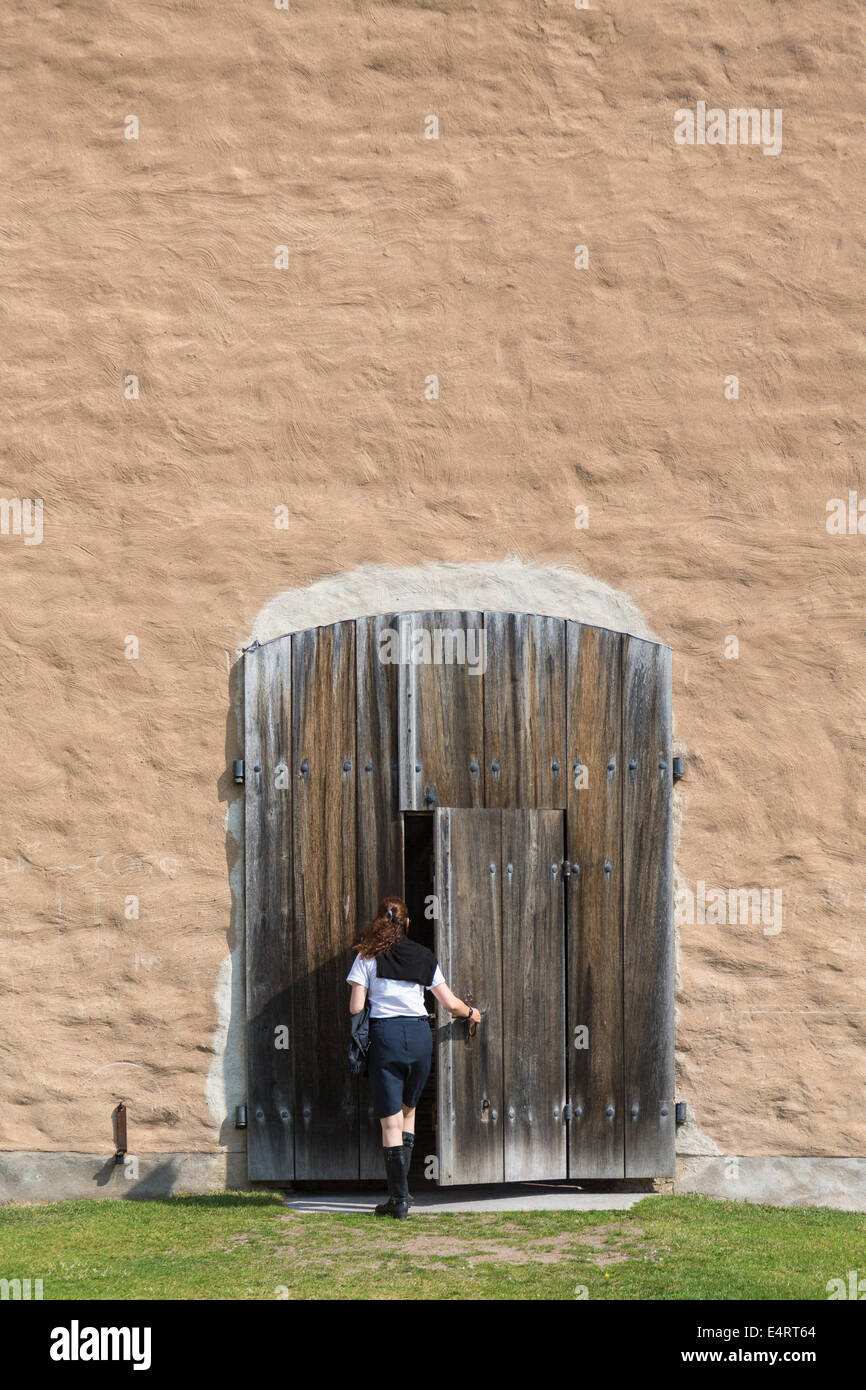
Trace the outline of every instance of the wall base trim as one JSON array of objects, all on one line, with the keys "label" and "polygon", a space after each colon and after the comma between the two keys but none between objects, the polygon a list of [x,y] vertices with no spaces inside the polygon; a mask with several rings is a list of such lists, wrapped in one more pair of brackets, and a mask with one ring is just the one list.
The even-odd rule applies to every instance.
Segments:
[{"label": "wall base trim", "polygon": [[246,1149],[236,1151],[164,1153],[128,1155],[123,1164],[115,1164],[114,1155],[47,1151],[0,1151],[0,1202],[28,1203],[51,1202],[89,1198],[135,1199],[160,1197],[172,1194],[196,1195],[248,1188]]},{"label": "wall base trim", "polygon": [[[122,1165],[115,1164],[113,1155],[46,1151],[0,1151],[0,1202],[15,1203],[53,1202],[86,1198],[145,1199],[175,1194],[198,1195],[240,1190],[261,1191],[267,1185],[248,1181],[246,1150],[130,1155]],[[784,1206],[826,1206],[845,1210],[866,1211],[866,1157],[813,1157],[779,1156],[755,1157],[679,1155],[675,1180],[659,1180],[658,1188],[679,1194],[694,1193],[731,1201],[745,1201]]]},{"label": "wall base trim", "polygon": [[678,1157],[673,1190],[676,1194],[695,1193],[732,1201],[745,1201],[793,1207],[824,1206],[853,1211],[866,1211],[866,1157],[816,1157],[782,1156],[753,1157],[688,1155]]}]

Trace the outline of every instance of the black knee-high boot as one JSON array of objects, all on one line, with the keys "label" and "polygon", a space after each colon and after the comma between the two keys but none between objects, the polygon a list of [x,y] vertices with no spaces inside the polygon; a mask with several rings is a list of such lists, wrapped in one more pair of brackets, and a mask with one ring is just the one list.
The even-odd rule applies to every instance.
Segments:
[{"label": "black knee-high boot", "polygon": [[383,1149],[388,1189],[388,1202],[376,1206],[375,1214],[381,1216],[390,1216],[396,1219],[405,1219],[408,1215],[408,1194],[404,1153],[404,1146],[402,1145]]},{"label": "black knee-high boot", "polygon": [[407,1201],[411,1207],[414,1199],[408,1189],[408,1180],[412,1159],[415,1140],[415,1136],[413,1132],[403,1131],[402,1135],[407,1183]]}]

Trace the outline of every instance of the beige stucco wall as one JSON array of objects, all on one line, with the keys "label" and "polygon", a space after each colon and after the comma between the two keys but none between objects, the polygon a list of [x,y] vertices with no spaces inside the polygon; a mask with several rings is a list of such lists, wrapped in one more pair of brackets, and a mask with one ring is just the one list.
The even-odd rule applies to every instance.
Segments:
[{"label": "beige stucco wall", "polygon": [[[60,8],[19,0],[7,8],[5,51],[18,98],[4,107],[1,144],[8,195],[0,226],[0,285],[5,308],[3,497],[44,499],[42,543],[0,534],[3,778],[0,884],[5,986],[0,1002],[0,1148],[107,1153],[115,1099],[129,1103],[131,1150],[196,1153],[239,1142],[221,1113],[241,1083],[238,885],[237,654],[279,595],[370,564],[403,568],[433,562],[554,567],[582,592],[598,584],[674,650],[674,731],[689,768],[679,787],[678,876],[688,887],[781,889],[783,926],[680,926],[677,1085],[711,1151],[752,1155],[866,1155],[862,1093],[866,966],[862,600],[866,536],[827,533],[826,502],[862,485],[857,407],[862,401],[861,223],[863,14],[852,4],[654,5],[456,4],[193,3],[154,7],[99,1]],[[784,149],[676,146],[673,110],[699,101],[784,110]],[[128,114],[140,118],[139,140],[123,138]],[[739,400],[724,398],[726,375],[739,376]],[[589,268],[574,269],[575,245],[589,247]],[[429,114],[439,116],[439,140],[423,138]],[[437,375],[440,399],[425,399],[425,378]]]}]

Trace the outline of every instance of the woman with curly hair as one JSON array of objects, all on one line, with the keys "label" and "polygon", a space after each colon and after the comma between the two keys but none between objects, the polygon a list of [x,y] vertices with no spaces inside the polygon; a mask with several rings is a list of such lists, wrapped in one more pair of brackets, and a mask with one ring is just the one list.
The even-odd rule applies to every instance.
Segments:
[{"label": "woman with curly hair", "polygon": [[481,1013],[453,995],[444,979],[432,951],[408,936],[410,920],[405,902],[391,895],[381,900],[376,917],[353,948],[358,953],[346,980],[352,985],[349,1008],[352,1016],[361,1012],[370,996],[368,1065],[374,1114],[380,1119],[389,1200],[375,1208],[376,1214],[404,1220],[409,1212],[408,1174],[414,1142],[416,1108],[431,1068],[433,1041],[423,994],[427,988],[452,1015],[480,1023]]}]

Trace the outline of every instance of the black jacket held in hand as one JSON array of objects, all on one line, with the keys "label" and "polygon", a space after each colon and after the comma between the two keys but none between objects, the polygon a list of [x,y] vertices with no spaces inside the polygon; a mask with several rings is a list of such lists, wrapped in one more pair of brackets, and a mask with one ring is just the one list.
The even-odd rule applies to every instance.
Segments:
[{"label": "black jacket held in hand", "polygon": [[368,1075],[368,1054],[370,1043],[369,1028],[370,1005],[368,1000],[361,1012],[352,1016],[351,1021],[351,1036],[348,1054],[350,1069],[353,1074],[364,1077]]}]

